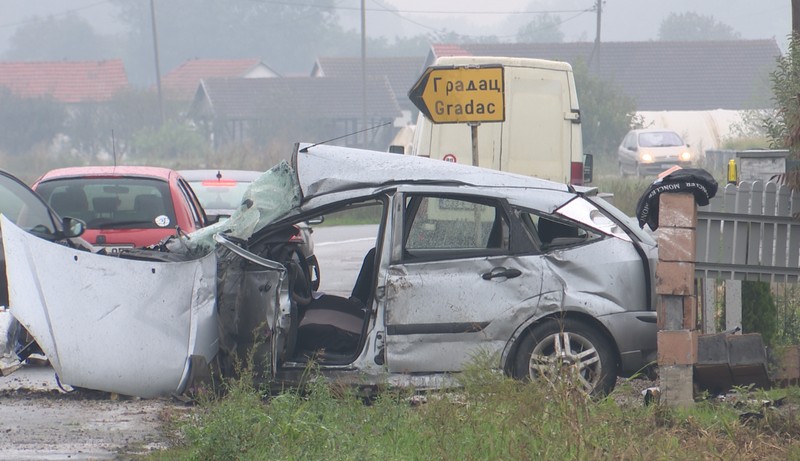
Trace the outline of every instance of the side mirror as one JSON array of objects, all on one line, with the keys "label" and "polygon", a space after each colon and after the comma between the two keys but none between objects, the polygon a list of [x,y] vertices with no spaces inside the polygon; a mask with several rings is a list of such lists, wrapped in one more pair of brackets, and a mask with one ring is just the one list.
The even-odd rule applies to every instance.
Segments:
[{"label": "side mirror", "polygon": [[84,233],[86,228],[86,223],[80,219],[68,217],[64,217],[62,220],[62,226],[64,230],[64,234],[65,238],[71,238],[78,237]]},{"label": "side mirror", "polygon": [[323,223],[324,221],[324,216],[319,216],[314,218],[313,218],[306,221],[307,224],[310,225],[318,225]]}]

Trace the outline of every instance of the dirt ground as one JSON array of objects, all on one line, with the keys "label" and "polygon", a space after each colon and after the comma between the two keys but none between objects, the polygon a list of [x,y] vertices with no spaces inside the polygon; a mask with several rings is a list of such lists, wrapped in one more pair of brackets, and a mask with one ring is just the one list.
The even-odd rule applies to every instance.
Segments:
[{"label": "dirt ground", "polygon": [[27,366],[8,376],[0,377],[0,460],[80,460],[131,459],[136,455],[168,447],[169,441],[162,425],[171,412],[187,411],[187,407],[178,402],[166,399],[156,400],[117,398],[106,393],[97,393],[80,390],[67,393],[59,389],[52,368],[44,366],[33,367]]}]

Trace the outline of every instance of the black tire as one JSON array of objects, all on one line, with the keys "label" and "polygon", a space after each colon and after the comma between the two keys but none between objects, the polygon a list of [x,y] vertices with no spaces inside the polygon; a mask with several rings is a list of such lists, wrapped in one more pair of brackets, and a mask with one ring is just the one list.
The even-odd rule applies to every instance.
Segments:
[{"label": "black tire", "polygon": [[[593,396],[605,396],[613,390],[618,373],[618,366],[612,344],[605,335],[584,323],[573,319],[548,319],[529,330],[521,342],[515,356],[512,371],[514,378],[524,380],[535,379],[543,375],[554,377],[564,371],[574,370],[578,373],[567,375],[576,377],[584,391]],[[556,346],[563,348],[559,359]],[[570,344],[568,349],[564,347],[565,343]]]}]

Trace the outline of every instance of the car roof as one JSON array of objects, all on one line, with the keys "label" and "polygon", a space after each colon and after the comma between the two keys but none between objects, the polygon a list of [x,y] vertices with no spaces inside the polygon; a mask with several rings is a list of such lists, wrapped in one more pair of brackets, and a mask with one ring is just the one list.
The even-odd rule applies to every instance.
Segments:
[{"label": "car roof", "polygon": [[[218,179],[223,180],[248,181],[253,181],[263,174],[264,171],[227,169],[194,169],[190,170],[179,170],[178,172],[182,177],[188,181],[193,181],[214,180]],[[220,175],[219,179],[217,176],[218,172]]]},{"label": "car roof", "polygon": [[570,187],[564,184],[527,176],[415,156],[326,145],[298,144],[292,157],[292,162],[304,200],[320,195],[351,190],[381,187],[393,184],[436,184],[467,185],[487,187],[524,188],[569,191]]},{"label": "car roof", "polygon": [[141,176],[162,179],[168,182],[177,172],[171,169],[161,167],[139,166],[84,166],[82,167],[72,167],[60,168],[51,170],[40,177],[36,182],[40,182],[50,180],[57,178],[99,176]]}]

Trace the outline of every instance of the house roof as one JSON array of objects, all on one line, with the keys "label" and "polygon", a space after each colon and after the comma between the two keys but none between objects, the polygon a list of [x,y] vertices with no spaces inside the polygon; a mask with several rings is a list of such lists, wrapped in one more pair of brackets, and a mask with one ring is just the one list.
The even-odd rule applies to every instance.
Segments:
[{"label": "house roof", "polygon": [[261,75],[275,77],[280,76],[260,60],[255,58],[249,59],[194,59],[186,61],[165,75],[162,79],[162,89],[168,97],[178,100],[191,100],[197,90],[201,79],[245,77],[259,69]]},{"label": "house roof", "polygon": [[434,44],[425,63],[431,65],[436,57],[467,55],[522,57],[566,61],[573,65],[582,62],[589,65],[590,75],[615,83],[622,92],[635,100],[638,111],[672,110],[755,109],[772,107],[769,74],[775,67],[780,50],[775,39],[758,40],[697,41],[693,42],[659,41],[629,42],[605,42],[596,51],[593,42],[550,43]]},{"label": "house roof", "polygon": [[[261,79],[230,78],[224,79],[202,79],[189,113],[195,116],[201,115],[206,111],[211,111],[215,116],[239,120],[263,118],[267,115],[277,115],[293,113],[313,114],[318,118],[345,119],[362,117],[362,92],[360,82],[354,82],[349,79],[334,78],[286,77],[285,78]],[[380,118],[400,116],[400,109],[391,86],[384,77],[368,79],[367,90],[367,115]]]},{"label": "house roof", "polygon": [[109,101],[116,92],[128,87],[128,81],[123,62],[120,58],[111,60],[91,61],[15,62],[0,62],[0,87],[6,87],[14,94],[21,97],[42,97],[49,96],[60,102],[71,103]]},{"label": "house roof", "polygon": [[[425,58],[421,57],[380,57],[366,59],[368,77],[373,78],[381,76],[386,76],[397,96],[400,106],[405,109],[412,109],[413,105],[407,96],[408,92],[423,72],[425,65]],[[362,80],[361,57],[319,57],[316,62],[311,73],[312,77],[326,77],[347,79],[356,84]]]}]

